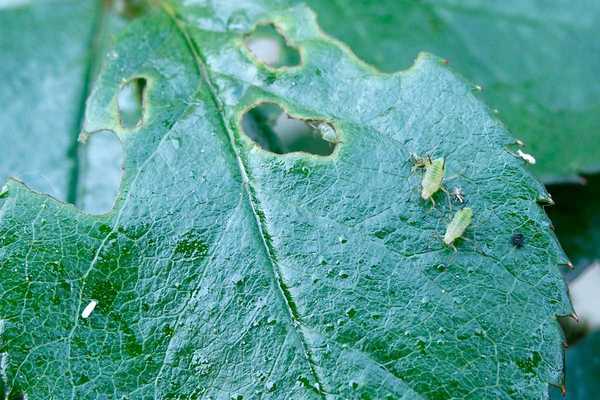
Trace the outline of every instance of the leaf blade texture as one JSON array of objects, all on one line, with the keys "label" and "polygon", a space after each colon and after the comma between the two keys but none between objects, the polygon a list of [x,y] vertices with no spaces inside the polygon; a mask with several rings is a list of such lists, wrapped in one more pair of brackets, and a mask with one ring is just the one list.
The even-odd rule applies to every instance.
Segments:
[{"label": "leaf blade texture", "polygon": [[[122,139],[126,155],[122,190],[112,212],[95,217],[36,193],[16,181],[9,181],[0,212],[1,343],[6,391],[27,393],[28,398],[235,398],[320,399],[353,398],[539,398],[547,395],[548,384],[560,384],[562,365],[561,332],[554,316],[571,312],[557,265],[567,261],[549,228],[549,223],[537,200],[548,195],[505,147],[513,141],[462,81],[433,56],[423,54],[409,71],[383,75],[362,63],[343,46],[322,34],[310,9],[270,1],[230,2],[209,6],[168,1],[131,24],[117,41],[114,57],[104,68],[88,101],[85,131],[113,130]],[[336,129],[340,142],[331,156],[266,152],[242,132],[240,121],[247,109],[265,101],[275,102],[297,118],[325,121]],[[445,156],[447,176],[455,175],[475,216],[464,241],[456,241],[457,253],[445,247],[441,238],[452,212],[444,200],[433,210],[420,199],[420,175],[412,171],[412,153]],[[302,54],[301,66],[275,70],[257,62],[243,46],[243,38],[258,22],[271,20]],[[116,99],[122,83],[134,78],[146,79],[142,125],[132,128],[121,127]],[[510,239],[514,229],[522,230],[531,245],[514,251]],[[98,302],[88,319],[80,316],[92,299]]]}]

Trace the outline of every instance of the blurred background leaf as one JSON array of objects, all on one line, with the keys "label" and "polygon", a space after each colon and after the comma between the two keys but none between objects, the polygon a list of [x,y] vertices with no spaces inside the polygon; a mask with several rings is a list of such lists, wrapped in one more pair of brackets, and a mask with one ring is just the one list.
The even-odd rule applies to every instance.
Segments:
[{"label": "blurred background leaf", "polygon": [[576,267],[573,271],[567,271],[566,277],[570,280],[580,274],[584,267],[591,265],[595,262],[600,262],[600,174],[586,178],[584,185],[566,184],[549,186],[551,193],[556,205],[546,209],[552,220],[560,242]]},{"label": "blurred background leaf", "polygon": [[14,176],[27,182],[32,189],[66,200],[74,196],[71,190],[76,179],[77,159],[77,139],[94,62],[94,49],[96,45],[96,36],[101,24],[102,6],[101,2],[70,0],[47,2],[7,2],[0,10],[0,25],[2,29],[0,36],[0,146],[3,150],[2,161],[0,165],[0,182],[4,183],[9,176]]},{"label": "blurred background leaf", "polygon": [[[142,13],[146,3],[142,0],[73,0],[27,1],[0,0],[0,24],[2,31],[0,38],[0,105],[0,148],[6,149],[0,167],[0,186],[11,176],[24,181],[32,189],[78,206],[88,212],[99,213],[109,211],[117,193],[121,177],[122,149],[116,135],[106,132],[95,136],[86,144],[79,141],[86,99],[104,59],[113,56],[108,50],[112,45],[114,36],[126,26],[129,21]],[[124,91],[133,98],[137,93]]]},{"label": "blurred background leaf", "polygon": [[[566,368],[567,394],[566,399],[571,400],[589,400],[598,398],[600,391],[600,332],[595,332],[585,338],[574,347],[567,349],[566,354]],[[559,391],[552,391],[552,400],[562,400],[564,398]]]}]

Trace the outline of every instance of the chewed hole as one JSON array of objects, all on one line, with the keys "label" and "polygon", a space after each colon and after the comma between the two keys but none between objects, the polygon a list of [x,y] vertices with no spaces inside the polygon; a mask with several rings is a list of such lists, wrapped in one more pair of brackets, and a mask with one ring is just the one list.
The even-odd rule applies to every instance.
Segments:
[{"label": "chewed hole", "polygon": [[246,36],[245,41],[246,46],[258,60],[272,67],[277,68],[283,67],[296,66],[300,64],[301,58],[299,51],[295,48],[288,45],[286,39],[277,29],[274,24],[263,24],[257,26],[255,30]]},{"label": "chewed hole", "polygon": [[79,206],[85,211],[94,214],[99,214],[107,212],[111,210],[118,193],[122,176],[123,152],[122,146],[120,140],[114,133],[107,131],[93,133],[82,148],[84,153],[83,163],[83,167],[81,171],[80,182]]},{"label": "chewed hole", "polygon": [[117,101],[118,105],[120,122],[123,127],[128,129],[133,128],[141,124],[143,118],[144,106],[144,94],[147,82],[145,78],[136,78],[130,80],[123,85],[118,95]]},{"label": "chewed hole", "polygon": [[264,149],[279,154],[283,154],[295,152],[303,152],[325,156],[332,154],[339,141],[338,135],[334,127],[327,122],[316,120],[304,120],[295,118],[286,113],[280,106],[274,103],[263,103],[254,107],[245,113],[242,118],[242,129],[250,138]]}]

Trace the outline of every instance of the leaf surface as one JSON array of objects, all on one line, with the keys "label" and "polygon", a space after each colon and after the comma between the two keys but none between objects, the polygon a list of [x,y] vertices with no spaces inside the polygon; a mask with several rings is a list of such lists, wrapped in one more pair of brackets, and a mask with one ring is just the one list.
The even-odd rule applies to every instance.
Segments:
[{"label": "leaf surface", "polygon": [[[340,44],[322,34],[308,8],[269,1],[221,1],[212,5],[165,2],[126,28],[97,81],[86,110],[86,132],[113,130],[122,139],[126,154],[123,188],[111,213],[91,216],[9,180],[0,211],[0,342],[5,392],[26,393],[28,399],[98,398],[339,399],[546,398],[549,384],[560,384],[562,364],[561,334],[555,316],[571,312],[558,265],[567,262],[538,203],[548,196],[512,154],[506,130],[471,93],[471,89],[433,56],[421,55],[409,71],[384,75],[361,63]],[[278,155],[264,150],[241,131],[243,113],[260,102],[274,102],[297,118],[329,123],[341,140],[329,157],[298,152]],[[435,208],[420,199],[421,172],[413,170],[412,153],[446,158],[447,186],[461,186],[474,218],[453,251],[441,242],[446,226],[459,206],[438,191]],[[301,53],[302,65],[274,70],[257,61],[242,44],[257,22],[271,21]],[[116,98],[124,81],[146,79],[143,120],[138,127],[121,127]],[[519,250],[510,244],[513,233],[523,232],[527,244]],[[83,313],[93,300],[98,302],[91,314]]]},{"label": "leaf surface", "polygon": [[600,80],[596,79],[600,66],[600,43],[597,39],[600,22],[600,3],[594,0],[561,1],[515,0],[499,2],[484,0],[384,0],[375,2],[364,0],[305,0],[316,11],[325,30],[349,44],[360,57],[386,71],[393,71],[411,64],[419,51],[427,51],[448,59],[453,68],[483,88],[482,96],[490,107],[499,111],[499,116],[513,134],[527,144],[526,151],[536,156],[537,164],[531,169],[546,182],[575,180],[578,174],[600,172]]}]

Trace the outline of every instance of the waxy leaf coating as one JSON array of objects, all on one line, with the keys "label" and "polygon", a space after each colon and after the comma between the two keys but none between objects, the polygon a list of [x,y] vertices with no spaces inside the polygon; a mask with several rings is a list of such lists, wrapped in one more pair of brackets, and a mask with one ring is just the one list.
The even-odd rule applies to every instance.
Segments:
[{"label": "waxy leaf coating", "polygon": [[[85,132],[108,130],[118,133],[126,152],[125,169],[120,195],[111,213],[90,215],[31,190],[16,180],[9,181],[0,208],[0,342],[3,392],[35,399],[450,399],[546,398],[549,384],[560,384],[562,373],[562,338],[556,315],[571,312],[558,265],[567,261],[538,202],[548,196],[507,147],[514,141],[464,83],[436,58],[423,53],[409,70],[389,75],[373,70],[319,30],[313,13],[304,6],[289,7],[267,0],[211,2],[161,2],[121,33],[87,103]],[[241,120],[248,109],[265,102],[276,103],[295,118],[328,123],[340,139],[330,156],[302,153],[276,154],[264,150],[241,131]],[[421,174],[412,171],[411,153],[444,157],[449,186],[461,186],[466,205],[477,215],[454,252],[440,240],[456,209],[452,202],[438,201],[435,209],[420,197]],[[274,69],[258,62],[244,46],[244,38],[259,23],[272,22],[301,53],[300,66]],[[145,81],[142,123],[130,128],[121,127],[117,98],[123,83],[142,77]],[[517,230],[527,237],[527,245],[516,251],[510,238]],[[92,301],[98,302],[86,319],[81,314]]]}]

